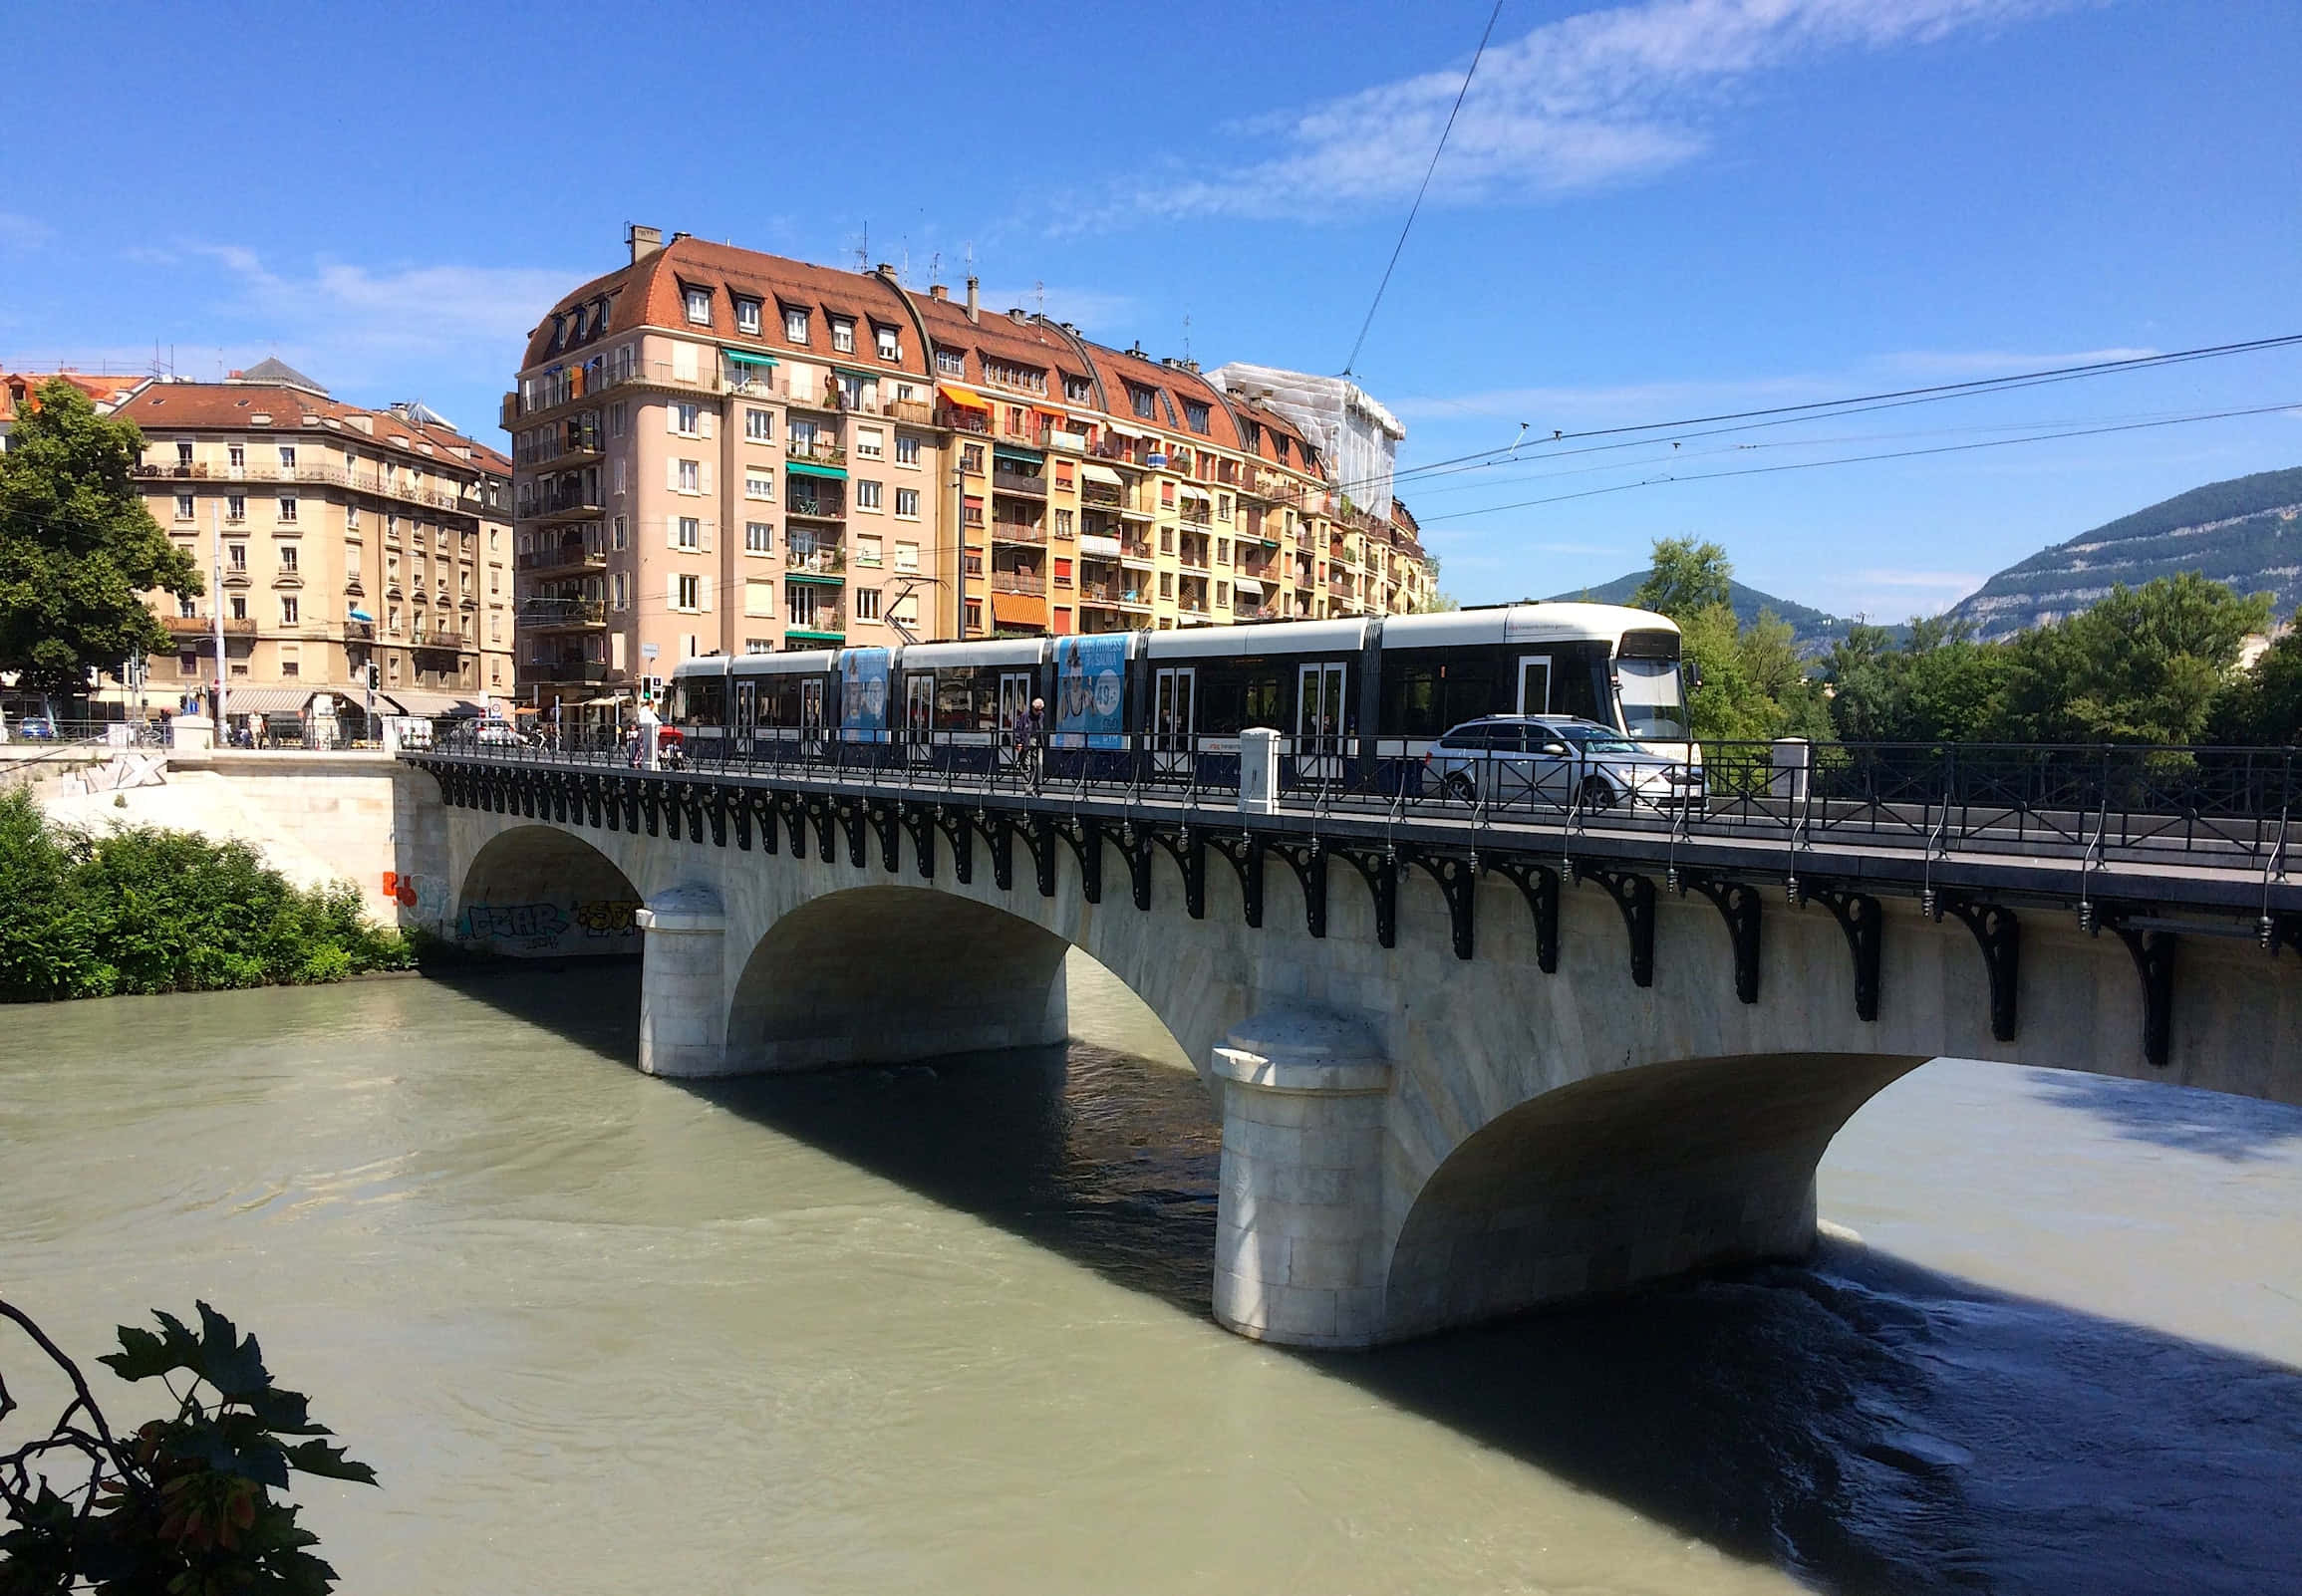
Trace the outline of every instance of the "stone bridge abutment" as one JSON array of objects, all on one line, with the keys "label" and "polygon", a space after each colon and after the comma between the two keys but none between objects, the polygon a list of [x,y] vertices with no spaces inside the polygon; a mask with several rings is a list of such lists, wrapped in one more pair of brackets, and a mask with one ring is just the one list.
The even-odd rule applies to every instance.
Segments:
[{"label": "stone bridge abutment", "polygon": [[[1198,1066],[1224,1128],[1214,1313],[1239,1333],[1291,1344],[1347,1347],[1391,1341],[1725,1263],[1803,1255],[1815,1236],[1815,1170],[1836,1131],[1873,1094],[1925,1060],[1945,1053],[2161,1080],[2289,1102],[2302,1100],[2302,983],[2293,960],[2235,939],[2183,938],[2178,1017],[2164,1069],[2145,1058],[2145,985],[2127,946],[2064,916],[2024,913],[2020,961],[1986,962],[1973,930],[1905,899],[1748,904],[1745,934],[1724,903],[1603,877],[1550,881],[1551,926],[1525,872],[1398,873],[1387,947],[1371,877],[1277,863],[1255,885],[1227,852],[1211,866],[1118,835],[1008,837],[1012,859],[995,869],[990,835],[901,825],[845,848],[830,823],[777,852],[715,842],[691,819],[686,837],[533,820],[488,808],[447,810],[460,933],[519,956],[643,950],[642,1067],[665,1076],[823,1068],[1061,1042],[1066,1034],[1063,954],[1079,946],[1143,998]],[[1473,895],[1477,956],[1458,956],[1462,893]],[[2019,999],[2019,1039],[2000,1039],[2007,996]],[[1314,893],[1325,884],[1322,935],[1312,933]],[[1993,1005],[1992,970],[2016,989]]]}]

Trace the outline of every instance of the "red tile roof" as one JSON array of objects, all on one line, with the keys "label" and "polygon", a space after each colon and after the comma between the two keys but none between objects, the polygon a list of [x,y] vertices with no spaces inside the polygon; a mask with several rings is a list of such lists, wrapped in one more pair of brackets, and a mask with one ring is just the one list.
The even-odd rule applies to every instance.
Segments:
[{"label": "red tile roof", "polygon": [[30,406],[40,387],[51,381],[61,379],[97,402],[110,402],[145,379],[133,376],[103,376],[60,370],[46,373],[0,373],[0,419],[10,419]]},{"label": "red tile roof", "polygon": [[[338,422],[337,432],[360,437],[364,446],[388,449],[417,459],[470,466],[498,475],[511,475],[510,458],[492,447],[439,426],[414,422],[390,410],[370,410],[293,388],[239,384],[149,383],[133,394],[116,411],[153,436],[175,430],[261,431],[286,437],[304,431],[307,415]],[[374,429],[368,432],[354,424],[355,418],[365,418]],[[428,456],[418,444],[432,446]]]}]

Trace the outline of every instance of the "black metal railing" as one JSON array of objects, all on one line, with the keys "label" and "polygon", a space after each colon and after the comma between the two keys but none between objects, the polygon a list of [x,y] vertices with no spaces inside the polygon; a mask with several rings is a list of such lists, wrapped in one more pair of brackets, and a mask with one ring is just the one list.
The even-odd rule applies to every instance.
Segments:
[{"label": "black metal railing", "polygon": [[[1555,756],[1437,749],[1422,739],[1308,735],[1281,738],[1276,796],[1279,811],[1465,821],[1495,833],[1600,827],[1679,837],[1902,850],[2167,862],[2282,873],[2302,844],[2302,750],[2261,748],[1731,743],[1644,743],[1638,751]],[[878,730],[670,727],[661,734],[681,769],[737,776],[787,777],[946,794],[1032,792],[1049,797],[1101,797],[1239,812],[1240,738],[1175,732],[1106,738],[1109,746],[1082,746],[1058,733],[1018,745],[1006,729],[952,726]],[[558,745],[439,742],[439,751],[497,760],[616,766],[648,763],[629,734],[570,735]]]}]

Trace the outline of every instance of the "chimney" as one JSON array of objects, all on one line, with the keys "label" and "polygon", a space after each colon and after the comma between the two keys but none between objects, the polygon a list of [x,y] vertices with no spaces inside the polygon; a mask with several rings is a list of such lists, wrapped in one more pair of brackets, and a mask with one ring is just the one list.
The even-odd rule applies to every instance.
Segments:
[{"label": "chimney", "polygon": [[892,263],[882,262],[876,265],[875,274],[886,279],[893,280],[896,269]]},{"label": "chimney", "polygon": [[661,228],[632,223],[627,225],[627,241],[630,251],[630,260],[634,265],[663,248],[663,234]]},{"label": "chimney", "polygon": [[967,294],[966,305],[967,315],[972,323],[980,323],[980,308],[979,279],[971,274],[966,281]]},{"label": "chimney", "polygon": [[948,302],[949,297],[948,286],[940,284],[930,284],[929,293],[932,300],[939,302]]},{"label": "chimney", "polygon": [[1018,307],[1010,307],[1007,313],[1009,319],[1018,325],[1027,323],[1029,319],[1025,311]]}]

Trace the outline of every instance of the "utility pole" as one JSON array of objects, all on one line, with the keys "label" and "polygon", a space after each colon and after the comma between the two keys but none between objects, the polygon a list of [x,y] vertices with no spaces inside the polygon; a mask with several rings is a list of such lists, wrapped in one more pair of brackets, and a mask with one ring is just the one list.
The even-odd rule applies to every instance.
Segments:
[{"label": "utility pole", "polygon": [[215,683],[211,737],[217,747],[222,745],[226,710],[227,674],[223,619],[223,550],[220,527],[220,502],[211,496],[211,532],[213,575],[211,590],[212,636],[215,659]]}]

